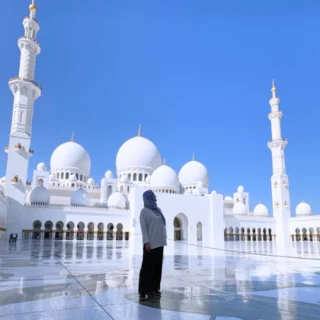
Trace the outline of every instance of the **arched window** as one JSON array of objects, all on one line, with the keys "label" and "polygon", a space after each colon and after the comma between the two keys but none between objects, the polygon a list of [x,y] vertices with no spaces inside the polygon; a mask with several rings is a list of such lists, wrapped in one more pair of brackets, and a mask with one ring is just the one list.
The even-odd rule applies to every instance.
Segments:
[{"label": "arched window", "polygon": [[146,181],[146,180],[148,176],[148,174],[145,174],[145,176],[144,180]]},{"label": "arched window", "polygon": [[62,171],[61,175],[61,179],[64,179],[64,173]]},{"label": "arched window", "polygon": [[135,172],[133,175],[133,181],[137,181],[137,174]]},{"label": "arched window", "polygon": [[21,111],[20,116],[20,123],[23,123],[24,115],[24,111]]},{"label": "arched window", "polygon": [[142,174],[140,172],[139,177],[139,181],[142,181]]},{"label": "arched window", "polygon": [[67,171],[66,175],[66,179],[69,179],[69,173]]},{"label": "arched window", "polygon": [[129,173],[128,176],[128,180],[131,181],[131,173]]},{"label": "arched window", "polygon": [[57,179],[59,179],[59,173],[57,173]]},{"label": "arched window", "polygon": [[107,198],[109,198],[112,193],[113,189],[112,191],[112,187],[110,184],[108,187],[108,193]]},{"label": "arched window", "polygon": [[82,181],[83,177],[83,175],[80,175],[80,181]]},{"label": "arched window", "polygon": [[78,173],[76,173],[76,174],[76,178],[78,181],[79,177]]}]

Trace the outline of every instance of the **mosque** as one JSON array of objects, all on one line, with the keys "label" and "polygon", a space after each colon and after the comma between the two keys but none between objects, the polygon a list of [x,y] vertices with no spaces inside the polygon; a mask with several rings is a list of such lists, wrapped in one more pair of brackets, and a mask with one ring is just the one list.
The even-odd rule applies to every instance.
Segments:
[{"label": "mosque", "polygon": [[312,216],[311,207],[303,201],[295,208],[295,216],[291,217],[289,183],[285,168],[285,149],[288,141],[282,138],[281,127],[282,113],[279,108],[279,99],[276,95],[276,89],[273,82],[269,117],[271,124],[272,139],[267,143],[272,155],[272,165],[273,173],[271,178],[272,206],[270,213],[266,206],[260,203],[250,210],[249,193],[240,185],[232,196],[224,196],[214,191],[210,191],[210,181],[207,167],[194,158],[183,166],[178,174],[163,160],[155,144],[141,135],[140,127],[137,135],[124,143],[119,149],[116,159],[116,173],[106,171],[99,184],[90,176],[91,162],[90,156],[83,146],[77,143],[72,135],[71,141],[63,143],[53,151],[49,169],[45,163],[39,163],[34,170],[31,181],[27,180],[29,160],[34,153],[31,148],[32,122],[35,101],[41,96],[41,86],[34,80],[36,59],[41,47],[36,39],[40,26],[36,18],[36,7],[33,1],[29,7],[30,13],[23,19],[24,35],[18,41],[18,46],[21,52],[19,75],[9,80],[9,86],[14,98],[9,144],[5,149],[7,156],[6,174],[0,181],[0,238],[7,238],[13,232],[17,233],[20,239],[89,240],[101,241],[108,240],[126,240],[133,234],[140,234],[139,217],[143,204],[142,195],[145,190],[152,189],[156,194],[167,220],[168,238],[196,244],[200,241],[205,246],[223,248],[225,241],[276,241],[277,245],[288,246],[290,241],[320,240],[320,216]]}]

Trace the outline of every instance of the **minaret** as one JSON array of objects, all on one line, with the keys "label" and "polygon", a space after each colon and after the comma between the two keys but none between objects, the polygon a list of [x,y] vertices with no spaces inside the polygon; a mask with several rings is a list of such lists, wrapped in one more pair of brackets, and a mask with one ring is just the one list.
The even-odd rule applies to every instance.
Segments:
[{"label": "minaret", "polygon": [[28,169],[29,157],[34,153],[30,148],[32,128],[32,120],[34,107],[34,103],[41,94],[41,88],[34,80],[36,57],[40,52],[40,46],[36,39],[37,34],[40,28],[38,21],[35,19],[36,11],[34,0],[29,6],[30,14],[24,18],[23,23],[25,34],[18,41],[18,46],[21,52],[20,61],[19,76],[9,80],[9,87],[14,97],[13,107],[13,111],[9,141],[9,146],[4,149],[8,154],[6,173],[6,185],[5,189],[6,195],[21,204],[25,204],[25,191]]},{"label": "minaret", "polygon": [[279,104],[280,100],[276,95],[276,89],[273,81],[272,84],[272,97],[270,100],[271,112],[269,113],[269,117],[271,124],[272,140],[267,144],[272,153],[272,163],[273,173],[271,181],[273,208],[273,215],[276,221],[276,231],[275,229],[277,249],[283,252],[289,250],[291,246],[289,229],[290,207],[290,203],[288,179],[285,168],[285,159],[284,150],[287,145],[288,141],[282,138],[281,129],[281,123],[282,113],[279,109]]}]

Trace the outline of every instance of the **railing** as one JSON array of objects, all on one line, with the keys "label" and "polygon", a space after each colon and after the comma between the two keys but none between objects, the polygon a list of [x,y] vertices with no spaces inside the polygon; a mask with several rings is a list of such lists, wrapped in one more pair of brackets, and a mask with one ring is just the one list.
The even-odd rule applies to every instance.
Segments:
[{"label": "railing", "polygon": [[34,42],[39,45],[39,42],[36,40],[26,36],[23,36],[18,39],[20,40],[21,39],[25,39],[30,40]]},{"label": "railing", "polygon": [[29,19],[33,20],[37,23],[40,24],[38,20],[36,18],[29,16],[25,16],[24,19]]},{"label": "railing", "polygon": [[42,89],[42,88],[38,83],[33,80],[32,80],[25,78],[17,77],[13,77],[15,78],[10,78],[9,81],[9,83],[16,80],[19,80],[31,83],[38,87],[41,91]]},{"label": "railing", "polygon": [[33,155],[34,154],[34,150],[33,149],[29,149],[29,153]]}]

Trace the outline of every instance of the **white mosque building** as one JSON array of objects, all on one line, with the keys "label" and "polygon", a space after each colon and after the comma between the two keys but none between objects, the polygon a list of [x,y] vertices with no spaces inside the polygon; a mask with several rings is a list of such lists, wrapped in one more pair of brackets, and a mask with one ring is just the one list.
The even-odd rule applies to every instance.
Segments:
[{"label": "white mosque building", "polygon": [[9,145],[4,149],[8,156],[5,176],[0,181],[0,238],[6,238],[13,232],[17,233],[20,239],[90,240],[127,239],[132,234],[140,234],[139,215],[143,205],[141,196],[145,190],[152,189],[156,194],[167,221],[168,238],[194,243],[201,241],[204,246],[222,248],[225,241],[274,241],[285,246],[290,241],[311,240],[316,241],[320,240],[320,216],[312,216],[311,206],[302,201],[295,209],[296,216],[291,217],[289,183],[285,168],[285,148],[288,141],[282,138],[281,127],[282,113],[279,109],[279,99],[276,95],[276,89],[273,82],[269,117],[271,124],[272,139],[268,144],[272,154],[273,173],[271,178],[272,204],[271,213],[264,204],[258,204],[250,211],[249,194],[241,185],[232,196],[225,196],[209,189],[210,180],[208,171],[205,166],[194,158],[183,166],[178,174],[162,160],[159,151],[153,142],[142,136],[140,128],[137,136],[130,139],[121,146],[116,157],[116,174],[108,170],[98,184],[90,175],[91,159],[85,148],[76,142],[73,134],[70,142],[63,143],[53,151],[49,169],[45,163],[39,163],[33,172],[32,181],[27,180],[29,158],[34,154],[31,148],[32,122],[35,101],[41,96],[41,88],[34,80],[36,57],[40,52],[40,46],[36,38],[40,26],[36,18],[36,7],[34,1],[29,7],[30,13],[23,21],[25,33],[17,42],[21,53],[19,76],[9,80],[9,86],[14,98]]}]

